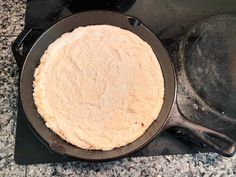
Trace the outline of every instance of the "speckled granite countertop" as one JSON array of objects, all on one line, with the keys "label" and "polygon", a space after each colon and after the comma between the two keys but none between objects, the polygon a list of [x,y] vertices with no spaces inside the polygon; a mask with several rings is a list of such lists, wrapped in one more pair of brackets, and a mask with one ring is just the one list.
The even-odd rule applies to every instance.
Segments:
[{"label": "speckled granite countertop", "polygon": [[16,102],[17,95],[18,69],[13,57],[11,50],[11,45],[17,35],[22,29],[24,24],[25,0],[0,0],[0,81],[0,176],[134,176],[200,176],[224,176],[231,177],[236,176],[236,156],[228,159],[214,153],[187,155],[163,156],[136,158],[128,158],[114,162],[94,164],[95,163],[82,163],[78,162],[70,163],[61,163],[38,165],[18,166],[14,161],[14,144],[15,138],[16,116],[17,111]]}]

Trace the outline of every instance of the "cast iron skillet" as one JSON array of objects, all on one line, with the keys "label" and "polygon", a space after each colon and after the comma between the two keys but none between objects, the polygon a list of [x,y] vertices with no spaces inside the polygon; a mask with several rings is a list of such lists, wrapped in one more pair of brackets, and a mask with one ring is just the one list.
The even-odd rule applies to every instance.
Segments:
[{"label": "cast iron skillet", "polygon": [[[184,118],[180,112],[176,103],[176,86],[175,74],[172,62],[166,50],[158,38],[143,24],[136,18],[109,11],[90,11],[74,15],[60,21],[46,31],[36,42],[28,54],[25,61],[21,72],[20,85],[20,94],[24,110],[32,127],[49,146],[54,151],[60,154],[72,156],[82,160],[97,161],[104,161],[122,157],[141,148],[151,141],[151,140],[163,130],[174,126],[183,128],[197,139],[210,146],[219,153],[225,156],[233,156],[235,149],[235,145],[233,140],[227,136],[223,134],[194,123]],[[165,93],[163,106],[158,117],[141,137],[132,143],[125,146],[108,151],[97,151],[85,150],[76,147],[66,142],[59,137],[46,127],[35,106],[33,98],[33,88],[34,72],[39,63],[41,57],[49,45],[64,33],[72,31],[75,28],[81,26],[94,25],[96,24],[107,24],[120,27],[127,30],[131,31],[139,36],[151,46],[157,57],[161,66],[164,78],[165,88]],[[19,42],[18,44],[14,44],[16,47],[20,45]]]}]

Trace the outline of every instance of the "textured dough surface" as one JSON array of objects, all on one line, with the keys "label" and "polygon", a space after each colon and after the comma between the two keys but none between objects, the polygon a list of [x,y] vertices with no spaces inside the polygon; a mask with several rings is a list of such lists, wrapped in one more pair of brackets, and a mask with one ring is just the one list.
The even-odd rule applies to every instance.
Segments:
[{"label": "textured dough surface", "polygon": [[45,121],[47,126],[63,139],[72,144],[83,149],[108,150],[126,145],[134,141],[141,136],[158,116],[163,103],[164,91],[164,83],[161,69],[157,59],[151,47],[134,33],[117,27],[106,25],[91,25],[93,26],[79,27],[70,33],[66,33],[51,44],[40,60],[40,64],[35,71],[34,90],[34,98],[38,111]]}]

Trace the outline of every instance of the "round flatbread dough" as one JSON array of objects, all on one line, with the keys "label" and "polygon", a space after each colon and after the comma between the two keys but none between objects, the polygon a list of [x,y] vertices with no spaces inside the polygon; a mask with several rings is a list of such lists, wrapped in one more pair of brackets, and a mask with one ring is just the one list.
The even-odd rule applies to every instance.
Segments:
[{"label": "round flatbread dough", "polygon": [[161,69],[157,59],[151,47],[134,33],[117,27],[106,25],[91,25],[93,26],[79,27],[72,32],[64,34],[50,45],[40,60],[40,64],[35,71],[34,90],[34,98],[38,111],[44,120],[49,128],[66,141],[76,146],[84,149],[103,150],[110,150],[114,148],[124,146],[140,137],[158,116],[163,103],[164,91],[164,83]]}]

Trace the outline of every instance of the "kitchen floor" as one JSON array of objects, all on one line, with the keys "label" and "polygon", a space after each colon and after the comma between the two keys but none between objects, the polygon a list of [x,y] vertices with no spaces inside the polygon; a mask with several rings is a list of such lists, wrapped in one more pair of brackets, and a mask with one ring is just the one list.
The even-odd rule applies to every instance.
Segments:
[{"label": "kitchen floor", "polygon": [[17,86],[19,74],[17,66],[11,51],[11,44],[24,27],[25,0],[0,0],[0,84],[0,164],[0,176],[177,176],[224,176],[231,177],[236,176],[236,156],[228,159],[214,153],[186,155],[157,156],[155,157],[127,158],[113,162],[101,163],[87,163],[83,162],[61,163],[20,166],[14,163],[14,147],[16,123],[17,105],[16,107],[17,91]]}]

